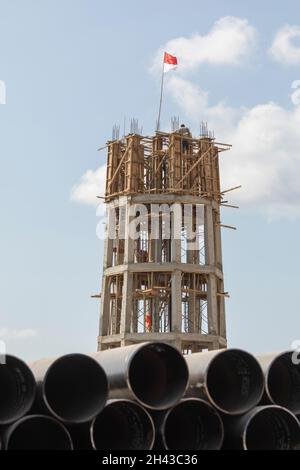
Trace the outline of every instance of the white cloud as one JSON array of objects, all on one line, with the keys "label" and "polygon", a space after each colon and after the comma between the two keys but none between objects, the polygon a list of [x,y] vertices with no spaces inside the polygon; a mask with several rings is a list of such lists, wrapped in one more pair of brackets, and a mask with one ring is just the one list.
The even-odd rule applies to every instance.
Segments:
[{"label": "white cloud", "polygon": [[271,48],[269,49],[269,53],[273,59],[281,63],[289,65],[300,65],[300,48],[295,42],[295,40],[299,41],[300,37],[300,26],[285,25],[278,31],[273,41]]},{"label": "white cloud", "polygon": [[292,83],[291,88],[296,91],[291,93],[290,97],[292,102],[295,106],[300,104],[300,80],[294,80]]},{"label": "white cloud", "polygon": [[0,328],[0,339],[8,340],[25,339],[29,339],[37,336],[38,334],[37,330],[31,329],[18,329]]},{"label": "white cloud", "polygon": [[163,51],[166,51],[176,56],[179,61],[179,65],[178,70],[191,69],[198,67],[201,63],[209,63],[215,65],[233,65],[237,64],[246,56],[250,53],[256,43],[257,35],[256,29],[250,25],[247,19],[230,16],[226,16],[221,18],[215,22],[211,30],[205,35],[195,34],[189,38],[183,37],[176,38],[169,41],[158,51],[155,57],[152,69],[157,70],[161,65]]},{"label": "white cloud", "polygon": [[103,197],[105,192],[106,168],[106,164],[94,170],[87,170],[81,178],[79,183],[72,188],[71,193],[71,200],[76,202],[95,206],[99,205],[99,200],[97,196]]},{"label": "white cloud", "polygon": [[166,89],[173,97],[177,103],[185,113],[189,120],[191,118],[199,124],[201,120],[209,122],[213,121],[214,129],[217,134],[222,133],[222,134],[227,133],[233,129],[234,124],[238,117],[242,116],[242,109],[236,109],[228,106],[225,101],[221,101],[214,106],[209,106],[209,93],[203,90],[195,84],[184,78],[173,75],[166,83]]},{"label": "white cloud", "polygon": [[249,109],[243,108],[230,108],[224,101],[209,107],[208,94],[192,83],[181,78],[175,77],[170,80],[167,88],[183,111],[189,121],[194,123],[195,134],[198,132],[198,124],[201,119],[208,121],[210,127],[215,130],[217,140],[233,144],[232,151],[220,155],[221,162],[223,189],[234,187],[242,183],[243,189],[230,194],[230,198],[244,206],[253,206],[273,217],[300,217],[300,187],[299,183],[300,175],[300,107],[288,110],[272,102],[259,104]]}]

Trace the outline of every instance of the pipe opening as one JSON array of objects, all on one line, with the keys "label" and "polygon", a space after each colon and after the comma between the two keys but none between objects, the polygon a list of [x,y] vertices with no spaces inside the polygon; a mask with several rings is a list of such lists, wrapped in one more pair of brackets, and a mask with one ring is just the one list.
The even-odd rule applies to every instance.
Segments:
[{"label": "pipe opening", "polygon": [[268,372],[267,379],[267,392],[272,402],[287,408],[299,414],[300,410],[300,364],[294,364],[292,361],[293,352],[286,352],[276,357],[272,363]]},{"label": "pipe opening", "polygon": [[188,369],[185,360],[179,351],[172,346],[162,343],[151,343],[144,346],[136,352],[130,363],[129,374],[129,379],[130,387],[138,400],[144,405],[150,408],[157,409],[164,409],[175,405],[183,395],[186,389],[188,380]]},{"label": "pipe opening", "polygon": [[232,350],[225,350],[214,358],[210,364],[207,373],[207,390],[210,398],[214,405],[220,410],[225,413],[232,414],[241,414],[256,406],[262,397],[264,385],[264,377],[260,366],[256,359],[250,354],[244,351],[231,349]]},{"label": "pipe opening", "polygon": [[163,428],[163,439],[166,450],[217,450],[221,448],[223,441],[223,425],[220,417],[214,408],[203,401],[195,399],[188,399],[175,406],[166,416]]},{"label": "pipe opening", "polygon": [[94,420],[91,427],[91,437],[94,450],[151,450],[154,440],[154,427],[152,419],[146,411],[140,405],[127,401],[117,401],[107,405],[99,415]]},{"label": "pipe opening", "polygon": [[14,425],[9,433],[6,446],[7,450],[72,450],[73,448],[72,442],[69,433],[61,423],[52,418],[43,416],[27,416]]},{"label": "pipe opening", "polygon": [[0,425],[9,424],[21,418],[29,411],[33,403],[35,396],[36,385],[34,377],[28,366],[22,361],[14,356],[6,355],[6,363],[0,365]]},{"label": "pipe opening", "polygon": [[298,448],[300,441],[300,426],[298,420],[288,411],[282,408],[276,407],[268,407],[262,409],[251,418],[246,428],[244,435],[244,445],[246,450],[292,450]]},{"label": "pipe opening", "polygon": [[70,354],[62,357],[56,360],[50,367],[44,380],[44,397],[47,405],[52,413],[58,418],[66,422],[73,423],[80,423],[92,420],[104,407],[107,399],[108,389],[107,378],[105,373],[101,366],[91,357],[81,354]]}]

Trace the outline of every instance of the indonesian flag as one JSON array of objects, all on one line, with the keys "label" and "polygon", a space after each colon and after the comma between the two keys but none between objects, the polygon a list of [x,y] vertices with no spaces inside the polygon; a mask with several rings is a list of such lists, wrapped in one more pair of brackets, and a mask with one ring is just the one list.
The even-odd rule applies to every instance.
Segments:
[{"label": "indonesian flag", "polygon": [[164,54],[164,73],[168,72],[172,70],[176,69],[178,64],[177,57],[173,56],[170,54],[166,52]]}]

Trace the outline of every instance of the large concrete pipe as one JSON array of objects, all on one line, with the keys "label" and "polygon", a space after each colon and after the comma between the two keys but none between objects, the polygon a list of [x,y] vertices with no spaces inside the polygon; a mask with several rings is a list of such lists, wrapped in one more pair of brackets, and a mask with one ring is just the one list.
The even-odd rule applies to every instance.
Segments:
[{"label": "large concrete pipe", "polygon": [[5,450],[72,450],[73,448],[71,437],[66,428],[54,418],[41,415],[32,415],[30,416],[26,416],[6,428],[2,430],[3,442],[3,446]]},{"label": "large concrete pipe", "polygon": [[90,421],[102,410],[107,400],[108,388],[108,384],[106,375],[100,364],[91,357],[83,354],[70,354],[54,359],[42,360],[34,362],[30,365],[37,382],[38,387],[37,392],[37,401],[35,409],[41,409],[45,408],[55,417],[66,423],[72,424],[77,423],[82,423]]},{"label": "large concrete pipe", "polygon": [[166,409],[176,404],[182,397],[186,390],[188,379],[188,369],[184,358],[180,352],[174,347],[164,343],[156,342],[150,342],[119,348],[111,349],[92,355],[103,367],[108,377],[109,383],[109,394],[110,398],[124,398],[136,400],[142,405],[152,409]]},{"label": "large concrete pipe", "polygon": [[152,412],[156,428],[156,434],[155,449],[159,450],[163,449],[172,450],[219,450],[222,446],[224,433],[222,420],[218,412],[207,402],[200,399],[192,398],[190,399],[184,399],[178,404],[167,411],[156,411]]},{"label": "large concrete pipe", "polygon": [[255,358],[247,352],[237,349],[219,350],[192,354],[185,357],[189,368],[189,387],[186,395],[207,399],[220,411],[224,413],[238,415],[246,412],[258,404],[263,394],[264,380],[263,373],[259,364]]},{"label": "large concrete pipe", "polygon": [[153,446],[155,435],[155,431],[153,421],[148,412],[141,406],[137,403],[127,400],[111,400],[102,411],[93,421],[90,429],[92,446],[96,450],[151,450]]},{"label": "large concrete pipe", "polygon": [[292,411],[296,414],[300,414],[300,363],[298,363],[298,354],[293,351],[287,351],[280,353],[271,353],[259,356],[257,358],[260,363],[265,375],[265,393],[263,399],[263,404],[272,403],[285,407]]},{"label": "large concrete pipe", "polygon": [[0,365],[0,425],[7,425],[23,417],[30,409],[34,401],[36,389],[35,379],[30,369],[22,360],[10,355],[5,355],[5,363]]},{"label": "large concrete pipe", "polygon": [[296,417],[288,410],[282,407],[275,405],[269,406],[260,406],[241,416],[224,416],[224,426],[225,432],[224,449],[242,450],[290,450],[299,449],[300,441],[300,425]]}]

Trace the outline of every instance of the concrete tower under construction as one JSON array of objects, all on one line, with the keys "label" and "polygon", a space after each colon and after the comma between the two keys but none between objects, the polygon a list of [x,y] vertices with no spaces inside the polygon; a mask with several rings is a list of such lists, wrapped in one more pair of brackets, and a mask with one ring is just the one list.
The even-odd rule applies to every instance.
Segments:
[{"label": "concrete tower under construction", "polygon": [[163,341],[172,344],[185,353],[226,347],[225,298],[222,261],[220,207],[223,202],[223,195],[220,188],[219,153],[229,149],[229,145],[216,142],[215,138],[202,127],[201,135],[196,138],[183,136],[177,129],[170,133],[156,132],[154,136],[142,137],[137,129],[121,139],[116,138],[108,142],[107,173],[105,199],[107,207],[107,217],[101,299],[100,328],[98,339],[98,351],[145,341]]}]

